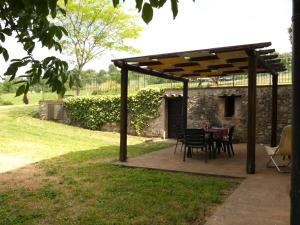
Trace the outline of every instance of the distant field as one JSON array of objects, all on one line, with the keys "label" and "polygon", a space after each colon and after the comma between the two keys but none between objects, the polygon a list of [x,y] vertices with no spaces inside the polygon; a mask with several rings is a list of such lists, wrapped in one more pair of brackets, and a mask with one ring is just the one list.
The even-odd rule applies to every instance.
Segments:
[{"label": "distant field", "polygon": [[[38,104],[40,100],[44,100],[57,99],[57,93],[47,92],[43,94],[41,93],[29,93],[28,95],[29,103],[30,105],[34,105]],[[24,104],[22,99],[24,98],[21,96],[15,97],[15,93],[9,93],[1,94],[0,92],[0,99],[2,99],[2,101],[8,101],[12,103],[14,105],[22,105]],[[74,95],[74,91],[70,91],[65,94],[67,95]],[[82,90],[81,95],[85,95],[87,94],[84,90],[83,92]]]}]

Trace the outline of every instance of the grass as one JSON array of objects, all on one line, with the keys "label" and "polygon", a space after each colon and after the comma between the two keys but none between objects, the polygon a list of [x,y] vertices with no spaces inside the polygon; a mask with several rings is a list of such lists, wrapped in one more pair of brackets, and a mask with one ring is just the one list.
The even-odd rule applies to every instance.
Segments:
[{"label": "grass", "polygon": [[[32,118],[36,113],[36,106],[19,107],[3,106],[0,110],[0,156],[6,156],[23,158],[28,163],[36,162],[23,168],[0,174],[0,224],[6,225],[25,224],[91,224],[112,225],[139,224],[144,225],[160,224],[164,225],[189,224],[201,224],[212,206],[223,201],[227,193],[237,184],[227,179],[203,177],[184,174],[118,167],[110,163],[118,159],[119,134],[87,130]],[[145,138],[130,136],[128,140],[128,151],[129,157],[157,150],[168,146],[162,143],[152,144],[145,142]]]}]

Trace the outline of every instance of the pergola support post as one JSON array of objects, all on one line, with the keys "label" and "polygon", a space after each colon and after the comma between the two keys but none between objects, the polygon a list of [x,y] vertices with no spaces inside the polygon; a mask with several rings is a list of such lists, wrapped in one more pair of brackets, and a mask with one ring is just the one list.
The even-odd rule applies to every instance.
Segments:
[{"label": "pergola support post", "polygon": [[252,51],[247,54],[249,54],[248,67],[248,132],[247,153],[247,163],[246,170],[248,174],[254,174],[255,172],[255,161],[256,129],[256,75],[257,59],[256,54]]},{"label": "pergola support post", "polygon": [[300,59],[300,0],[293,0],[293,19],[292,17],[293,24],[292,28],[293,32],[293,39],[292,62],[293,96],[292,124],[292,162],[291,185],[291,212],[290,225],[299,225],[300,223],[300,161],[300,113]]},{"label": "pergola support post", "polygon": [[122,67],[121,70],[121,109],[120,114],[121,112],[120,119],[120,149],[119,160],[124,163],[127,159],[127,127],[128,109],[127,105],[128,99],[128,70],[126,67]]},{"label": "pergola support post", "polygon": [[278,90],[278,75],[272,75],[272,116],[271,121],[271,147],[275,147],[277,144],[277,108]]},{"label": "pergola support post", "polygon": [[182,113],[182,128],[185,130],[187,127],[187,114],[188,98],[188,80],[187,80],[183,82],[183,96]]}]

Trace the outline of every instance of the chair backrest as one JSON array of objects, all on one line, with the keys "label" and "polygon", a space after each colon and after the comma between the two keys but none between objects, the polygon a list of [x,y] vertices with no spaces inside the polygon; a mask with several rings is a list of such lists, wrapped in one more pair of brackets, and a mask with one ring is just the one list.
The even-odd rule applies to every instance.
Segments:
[{"label": "chair backrest", "polygon": [[232,141],[233,137],[234,129],[236,127],[233,126],[231,127],[230,127],[228,135],[230,141]]},{"label": "chair backrest", "polygon": [[283,128],[277,153],[275,154],[280,155],[291,155],[291,133],[292,135],[291,125],[288,125]]},{"label": "chair backrest", "polygon": [[183,139],[184,137],[184,129],[183,131],[182,126],[176,125],[176,127],[175,134],[177,139]]},{"label": "chair backrest", "polygon": [[185,144],[188,146],[204,146],[205,144],[205,130],[203,129],[186,129],[185,132]]}]

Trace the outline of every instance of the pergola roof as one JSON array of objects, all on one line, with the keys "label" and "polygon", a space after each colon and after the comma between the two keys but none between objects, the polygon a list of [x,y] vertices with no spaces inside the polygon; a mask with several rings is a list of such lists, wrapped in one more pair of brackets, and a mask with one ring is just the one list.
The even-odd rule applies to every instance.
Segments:
[{"label": "pergola roof", "polygon": [[273,75],[286,70],[285,66],[278,57],[278,54],[275,53],[275,49],[266,49],[271,46],[271,42],[262,42],[264,43],[259,43],[224,47],[180,52],[144,56],[138,57],[118,59],[112,60],[116,66],[122,67],[126,67],[131,70],[157,76],[162,75],[161,77],[178,79],[191,78],[202,78],[207,77],[228,75],[247,74],[248,72],[248,59],[250,54],[256,54],[258,62],[256,69],[257,73],[271,73]]}]

